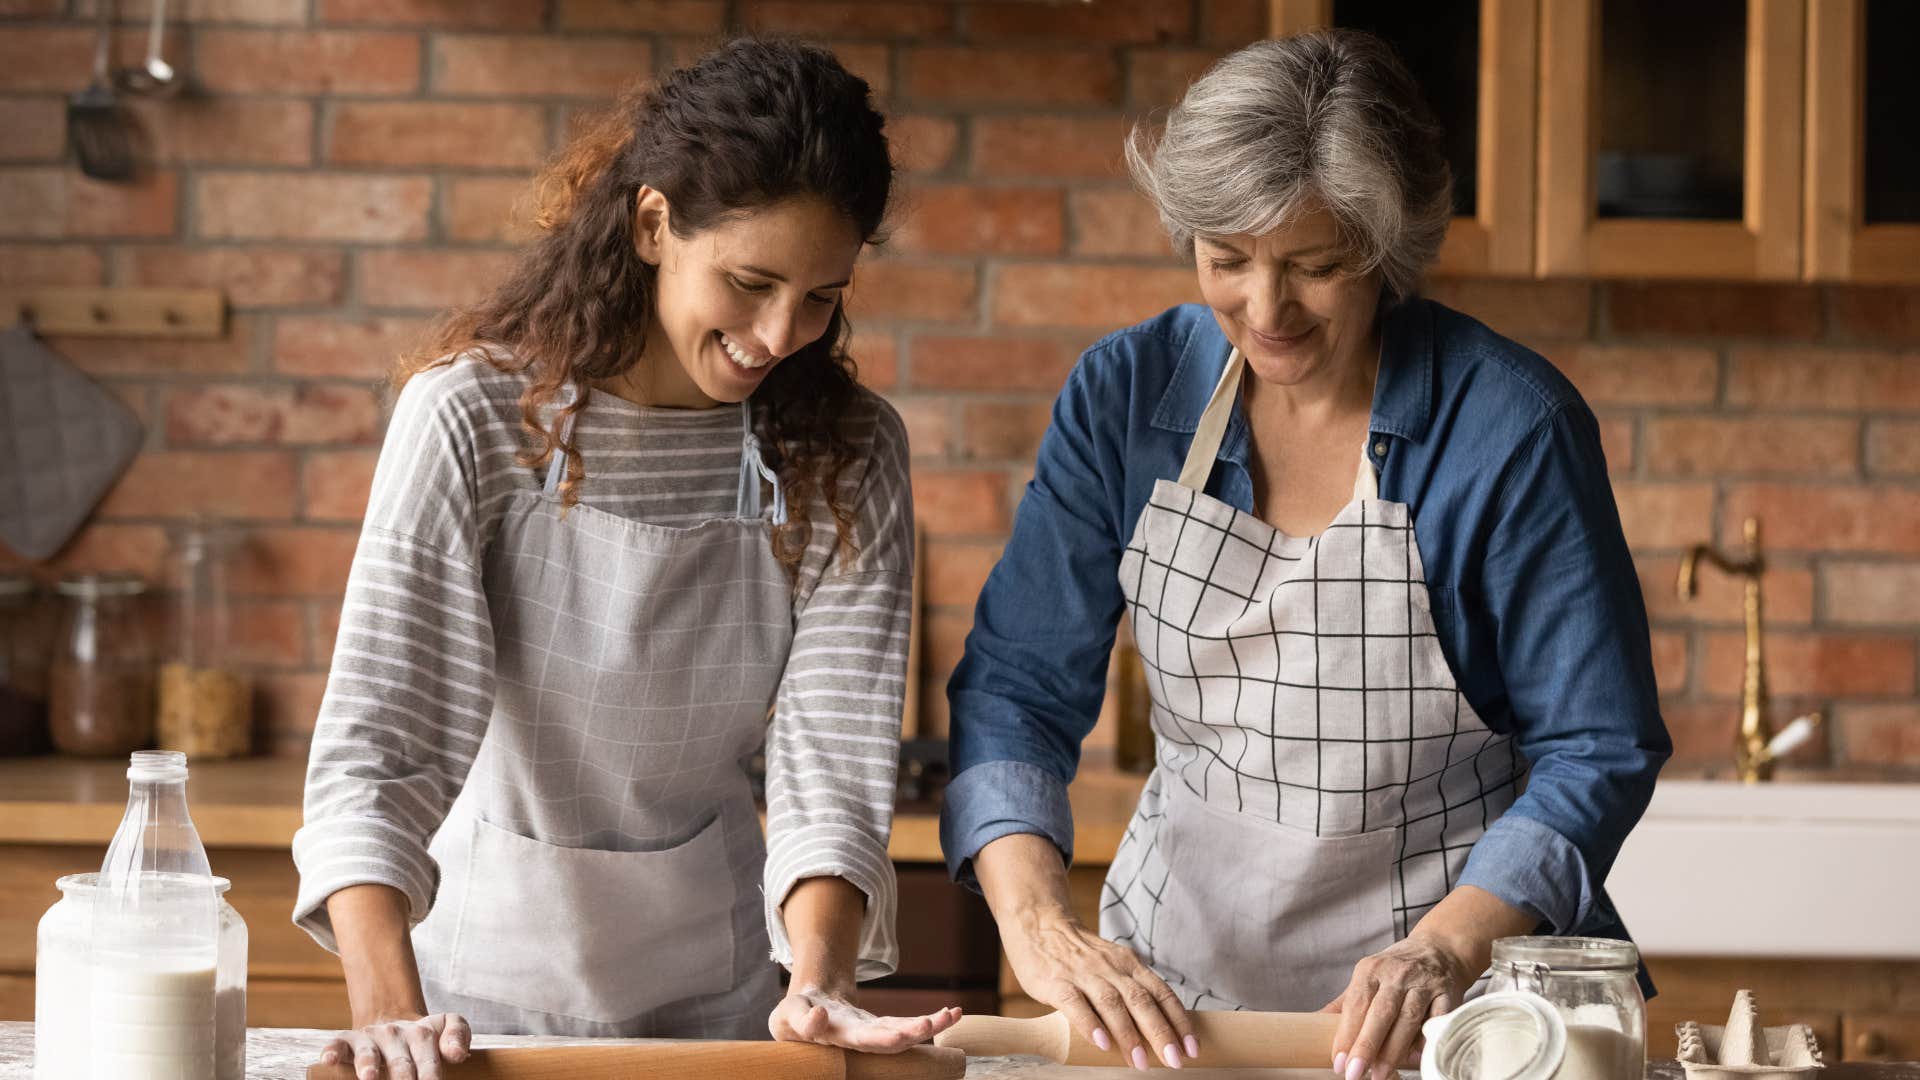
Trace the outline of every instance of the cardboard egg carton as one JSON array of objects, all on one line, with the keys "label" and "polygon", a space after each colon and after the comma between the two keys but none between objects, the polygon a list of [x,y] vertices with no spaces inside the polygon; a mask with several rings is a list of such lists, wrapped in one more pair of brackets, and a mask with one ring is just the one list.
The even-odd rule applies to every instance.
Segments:
[{"label": "cardboard egg carton", "polygon": [[1803,1024],[1763,1027],[1759,1024],[1757,1007],[1750,990],[1737,990],[1731,1014],[1725,1026],[1705,1025],[1690,1021],[1675,1026],[1679,1041],[1678,1057],[1689,1080],[1785,1080],[1809,1077],[1825,1066],[1812,1029]]}]

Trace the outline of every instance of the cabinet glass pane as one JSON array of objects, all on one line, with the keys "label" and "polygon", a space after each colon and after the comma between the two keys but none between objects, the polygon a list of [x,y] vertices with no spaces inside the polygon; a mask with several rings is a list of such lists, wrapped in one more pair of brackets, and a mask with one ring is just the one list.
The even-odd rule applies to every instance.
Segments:
[{"label": "cabinet glass pane", "polygon": [[1920,223],[1920,64],[1916,64],[1915,48],[1920,42],[1920,4],[1912,0],[1869,0],[1865,8],[1864,187],[1862,195],[1866,223]]},{"label": "cabinet glass pane", "polygon": [[1747,0],[1602,0],[1597,113],[1599,126],[1594,181],[1599,216],[1739,220],[1742,211],[1747,25]]},{"label": "cabinet glass pane", "polygon": [[1480,0],[1335,0],[1332,19],[1335,26],[1368,31],[1386,40],[1408,68],[1442,126],[1445,151],[1454,180],[1453,201],[1456,215],[1472,216],[1476,209]]}]

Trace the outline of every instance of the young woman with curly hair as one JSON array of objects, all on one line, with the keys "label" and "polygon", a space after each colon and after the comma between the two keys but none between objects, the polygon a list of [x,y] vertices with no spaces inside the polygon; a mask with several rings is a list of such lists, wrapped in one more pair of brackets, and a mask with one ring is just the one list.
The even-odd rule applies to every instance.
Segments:
[{"label": "young woman with curly hair", "polygon": [[[881,229],[893,180],[887,142],[866,85],[815,46],[741,39],[636,93],[565,152],[539,184],[541,235],[516,271],[486,299],[445,319],[430,347],[407,361],[352,572],[307,778],[296,922],[343,959],[355,1024],[326,1045],[322,1059],[430,1077],[466,1055],[470,1032],[798,1039],[885,1052],[930,1038],[958,1013],[878,1019],[850,1004],[853,982],[893,970],[895,885],[887,852],[910,611],[911,519],[906,440],[898,415],[855,381],[843,308],[858,253]],[[765,746],[767,825],[763,839],[745,765]],[[776,961],[792,970],[783,998]]]}]

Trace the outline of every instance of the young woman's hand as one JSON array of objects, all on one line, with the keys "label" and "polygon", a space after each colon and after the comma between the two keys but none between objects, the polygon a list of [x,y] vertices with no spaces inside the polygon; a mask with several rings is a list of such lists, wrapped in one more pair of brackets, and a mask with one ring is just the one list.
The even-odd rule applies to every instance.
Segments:
[{"label": "young woman's hand", "polygon": [[441,1062],[460,1063],[467,1059],[471,1041],[471,1029],[465,1018],[455,1012],[416,1017],[399,1017],[340,1032],[322,1049],[318,1063],[329,1066],[351,1060],[358,1080],[380,1080],[383,1076],[395,1080],[442,1080]]},{"label": "young woman's hand", "polygon": [[927,1041],[948,1028],[961,1017],[961,1008],[949,1007],[932,1014],[914,1017],[879,1017],[851,1003],[843,995],[812,988],[792,988],[770,1015],[769,1029],[776,1040],[810,1042],[870,1053],[895,1053]]}]

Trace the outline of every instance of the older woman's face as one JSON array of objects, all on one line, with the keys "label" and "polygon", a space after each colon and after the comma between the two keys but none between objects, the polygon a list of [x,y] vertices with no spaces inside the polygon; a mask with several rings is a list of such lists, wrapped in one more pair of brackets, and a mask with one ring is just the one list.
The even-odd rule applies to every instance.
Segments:
[{"label": "older woman's face", "polygon": [[1201,293],[1230,342],[1242,352],[1255,376],[1269,383],[1292,386],[1372,359],[1377,349],[1373,328],[1382,284],[1378,272],[1354,273],[1333,216],[1316,209],[1266,234],[1196,238],[1196,261]]}]

